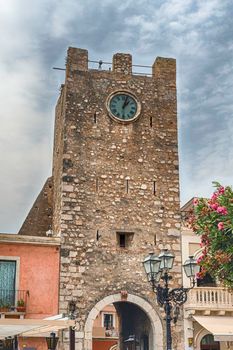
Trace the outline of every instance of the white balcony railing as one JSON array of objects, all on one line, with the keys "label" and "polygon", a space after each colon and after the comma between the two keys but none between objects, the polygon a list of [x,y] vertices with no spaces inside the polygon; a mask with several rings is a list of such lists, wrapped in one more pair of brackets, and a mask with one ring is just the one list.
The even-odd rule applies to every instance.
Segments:
[{"label": "white balcony railing", "polygon": [[201,308],[207,309],[224,310],[233,310],[233,293],[229,293],[226,289],[219,287],[197,287],[189,291],[187,303],[184,305],[188,308],[200,309]]}]

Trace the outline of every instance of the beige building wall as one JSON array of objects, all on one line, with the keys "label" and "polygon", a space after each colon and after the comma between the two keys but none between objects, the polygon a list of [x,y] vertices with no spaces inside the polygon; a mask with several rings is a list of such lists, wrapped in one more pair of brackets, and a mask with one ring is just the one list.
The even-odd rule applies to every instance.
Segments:
[{"label": "beige building wall", "polygon": [[[219,333],[224,327],[224,323],[229,325],[229,321],[232,325],[232,333],[233,331],[233,294],[223,288],[217,283],[216,287],[196,287],[192,290],[189,293],[188,301],[184,304],[184,334],[185,350],[201,350],[201,341],[205,335],[212,333],[205,328],[194,319],[195,316],[205,316],[207,319],[207,324],[211,325],[211,317],[219,317]],[[181,230],[182,236],[182,257],[184,262],[191,255],[197,258],[201,255],[200,238],[190,229],[184,225]],[[233,350],[233,336],[220,341],[220,350]],[[189,280],[183,273],[183,278],[184,286],[188,288],[189,286]],[[228,320],[232,317],[232,322]]]}]

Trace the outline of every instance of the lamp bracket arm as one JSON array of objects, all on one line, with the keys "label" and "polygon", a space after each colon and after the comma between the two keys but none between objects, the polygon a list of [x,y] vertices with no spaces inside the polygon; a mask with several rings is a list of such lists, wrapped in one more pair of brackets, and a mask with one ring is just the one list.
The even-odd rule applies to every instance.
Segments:
[{"label": "lamp bracket arm", "polygon": [[157,301],[160,306],[163,306],[165,302],[166,299],[165,294],[165,288],[164,288],[159,285],[157,286],[156,287]]},{"label": "lamp bracket arm", "polygon": [[179,305],[183,305],[187,300],[187,294],[189,289],[181,287],[182,288],[175,288],[169,291],[169,300],[173,302],[174,304]]}]

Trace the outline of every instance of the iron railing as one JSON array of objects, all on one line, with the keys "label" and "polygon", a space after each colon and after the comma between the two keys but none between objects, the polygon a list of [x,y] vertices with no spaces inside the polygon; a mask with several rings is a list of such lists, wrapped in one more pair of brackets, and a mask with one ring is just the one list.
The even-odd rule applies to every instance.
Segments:
[{"label": "iron railing", "polygon": [[21,312],[26,312],[27,300],[27,299],[29,295],[29,291],[27,290],[20,290],[0,289],[0,312],[16,311]]}]

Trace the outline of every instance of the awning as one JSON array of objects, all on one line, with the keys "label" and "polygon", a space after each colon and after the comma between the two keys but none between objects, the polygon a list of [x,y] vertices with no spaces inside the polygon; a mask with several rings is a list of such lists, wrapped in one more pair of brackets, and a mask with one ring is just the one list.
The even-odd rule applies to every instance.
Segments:
[{"label": "awning", "polygon": [[214,335],[214,340],[219,341],[233,341],[233,317],[217,316],[193,316],[194,319],[202,326],[207,330]]},{"label": "awning", "polygon": [[16,335],[27,337],[44,337],[48,336],[52,332],[56,332],[60,330],[68,328],[75,325],[75,321],[61,316],[62,315],[55,315],[57,316],[50,317],[46,319],[25,319],[3,318],[0,319],[0,339],[4,339],[6,337],[12,337]]}]

